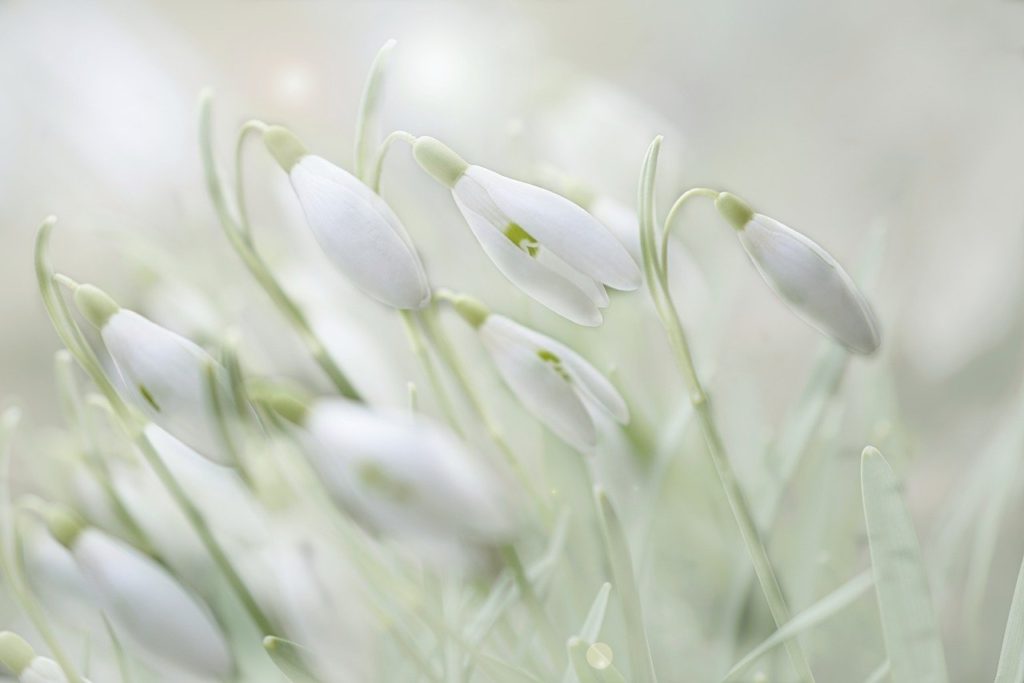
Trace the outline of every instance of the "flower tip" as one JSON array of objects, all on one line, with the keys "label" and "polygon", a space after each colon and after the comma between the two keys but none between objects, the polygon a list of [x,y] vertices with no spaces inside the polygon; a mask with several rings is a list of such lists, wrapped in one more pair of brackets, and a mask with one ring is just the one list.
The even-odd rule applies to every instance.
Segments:
[{"label": "flower tip", "polygon": [[452,305],[456,312],[468,323],[475,328],[479,328],[491,313],[484,303],[474,297],[459,294],[452,299]]},{"label": "flower tip", "polygon": [[300,159],[308,154],[308,150],[300,140],[287,128],[277,125],[270,125],[263,131],[263,140],[268,150],[285,172],[290,172]]},{"label": "flower tip", "polygon": [[417,137],[412,146],[414,157],[421,167],[437,180],[447,187],[452,188],[468,168],[468,164],[449,147],[435,138],[427,136]]},{"label": "flower tip", "polygon": [[84,317],[98,329],[102,329],[108,320],[120,310],[120,306],[107,294],[102,290],[92,285],[86,284],[76,287],[74,294],[74,300],[77,307]]},{"label": "flower tip", "polygon": [[0,662],[17,675],[26,669],[36,656],[33,647],[23,638],[12,631],[2,631],[0,635]]},{"label": "flower tip", "polygon": [[715,206],[723,217],[737,230],[742,230],[755,214],[746,202],[735,195],[727,192],[721,192],[715,200]]},{"label": "flower tip", "polygon": [[305,423],[310,409],[309,402],[295,395],[279,389],[269,388],[265,390],[257,388],[254,393],[254,399],[283,418],[296,425],[300,426]]},{"label": "flower tip", "polygon": [[65,547],[70,547],[86,527],[86,523],[77,513],[62,505],[53,504],[47,506],[44,513],[47,526],[52,536]]}]

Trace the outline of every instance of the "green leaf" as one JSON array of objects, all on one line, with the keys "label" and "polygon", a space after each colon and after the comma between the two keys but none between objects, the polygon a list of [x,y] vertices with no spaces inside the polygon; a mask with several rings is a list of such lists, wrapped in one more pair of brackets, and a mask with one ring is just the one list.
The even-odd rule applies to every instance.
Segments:
[{"label": "green leaf", "polygon": [[995,683],[1019,683],[1024,682],[1024,562],[1022,562],[1009,612],[1006,628],[1004,633],[1000,657],[996,674]]},{"label": "green leaf", "polygon": [[819,624],[851,604],[868,590],[874,582],[870,571],[858,575],[799,614],[795,616],[745,656],[729,671],[724,680],[735,680],[735,677],[767,652]]},{"label": "green leaf", "polygon": [[862,453],[861,474],[864,511],[884,640],[894,683],[943,683],[948,680],[942,644],[929,594],[927,580],[920,549],[911,519],[902,499],[899,482],[888,463],[878,450],[869,446]]}]

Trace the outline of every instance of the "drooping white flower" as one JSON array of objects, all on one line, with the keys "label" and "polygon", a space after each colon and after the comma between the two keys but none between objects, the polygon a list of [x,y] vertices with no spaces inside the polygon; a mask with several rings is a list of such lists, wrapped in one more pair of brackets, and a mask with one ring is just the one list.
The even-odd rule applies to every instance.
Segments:
[{"label": "drooping white flower", "polygon": [[566,442],[583,451],[591,451],[597,440],[596,420],[606,415],[622,425],[629,422],[629,412],[626,403],[612,384],[585,359],[565,345],[503,316],[490,313],[479,301],[461,295],[455,299],[456,310],[477,329],[478,335],[504,381],[528,411]]},{"label": "drooping white flower", "polygon": [[220,679],[228,677],[234,671],[234,663],[226,640],[206,606],[179,584],[157,563],[131,546],[88,525],[68,511],[54,507],[48,520],[52,535],[69,549],[80,570],[95,593],[98,603],[122,635],[164,662],[199,675]]},{"label": "drooping white flower", "polygon": [[429,283],[417,252],[403,225],[387,203],[367,185],[348,172],[320,157],[309,153],[301,142],[288,130],[279,126],[270,126],[264,134],[264,140],[269,150],[288,175],[311,230],[329,259],[355,285],[378,301],[399,309],[417,309],[425,305],[430,299]]},{"label": "drooping white flower", "polygon": [[273,405],[299,427],[298,432],[307,457],[333,498],[360,520],[383,533],[409,540],[428,538],[455,539],[468,544],[491,544],[507,539],[512,530],[506,496],[495,475],[474,458],[449,431],[423,416],[377,411],[343,399],[317,399],[308,405],[278,397]]},{"label": "drooping white flower", "polygon": [[739,240],[762,277],[776,293],[788,303],[795,313],[820,331],[832,337],[855,352],[869,354],[875,351],[880,343],[879,329],[870,305],[850,277],[834,258],[812,240],[770,217],[756,213],[742,200],[728,193],[721,193],[715,202],[719,211],[737,230]]},{"label": "drooping white flower", "polygon": [[80,285],[75,292],[75,301],[84,316],[99,329],[101,338],[123,381],[123,388],[132,402],[151,420],[208,458],[224,463],[226,457],[214,422],[207,377],[207,365],[213,368],[219,382],[226,388],[225,371],[208,353],[196,344],[132,311],[122,308],[102,290],[91,285]]},{"label": "drooping white flower", "polygon": [[526,293],[555,312],[581,325],[596,326],[602,322],[601,309],[609,305],[605,286],[632,291],[641,285],[640,271],[626,250],[604,226],[577,204],[548,190],[506,177],[484,168],[468,164],[447,147],[433,138],[421,137],[413,145],[415,157],[425,170],[451,189],[455,202],[484,250],[503,274]]},{"label": "drooping white flower", "polygon": [[[0,661],[16,675],[19,683],[67,683],[68,679],[63,670],[54,660],[36,654],[30,644],[18,635],[9,631],[0,632]],[[83,679],[84,683],[89,683],[88,679]]]}]

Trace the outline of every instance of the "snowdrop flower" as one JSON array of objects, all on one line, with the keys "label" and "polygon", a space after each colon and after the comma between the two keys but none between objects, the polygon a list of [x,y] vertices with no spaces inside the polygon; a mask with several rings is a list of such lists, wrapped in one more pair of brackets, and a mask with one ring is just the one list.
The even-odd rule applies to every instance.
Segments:
[{"label": "snowdrop flower", "polygon": [[105,346],[124,382],[124,390],[135,405],[151,420],[194,448],[204,456],[223,463],[226,456],[220,442],[210,406],[206,372],[211,363],[226,388],[225,372],[206,351],[191,341],[130,310],[123,309],[103,291],[91,285],[80,285],[75,292],[75,302],[82,314],[98,329]]},{"label": "snowdrop flower", "polygon": [[291,397],[275,396],[267,398],[273,408],[299,427],[298,434],[307,456],[333,498],[361,521],[383,533],[409,540],[454,538],[466,543],[492,544],[506,539],[512,530],[505,494],[494,475],[472,457],[449,431],[421,416],[376,411],[343,399],[318,399],[307,405]]},{"label": "snowdrop flower", "polygon": [[480,301],[464,296],[456,296],[453,301],[456,310],[474,327],[503,380],[529,412],[565,441],[580,450],[589,452],[595,446],[597,439],[596,419],[608,415],[621,425],[629,422],[629,412],[625,402],[611,383],[588,362],[569,347],[500,315],[492,314]]},{"label": "snowdrop flower", "polygon": [[548,190],[503,176],[484,168],[468,164],[445,145],[433,138],[421,137],[413,144],[414,155],[423,168],[451,190],[456,203],[484,250],[503,274],[526,293],[555,312],[580,325],[597,326],[603,321],[600,310],[609,304],[605,286],[623,290],[634,290],[642,284],[640,271],[628,252],[601,223],[575,203]]},{"label": "snowdrop flower", "polygon": [[51,506],[47,519],[51,532],[71,553],[104,611],[122,634],[159,659],[201,676],[223,679],[232,674],[234,665],[226,640],[207,608],[175,581],[159,564],[129,545],[97,529],[89,527],[73,513],[57,506]]},{"label": "snowdrop flower", "polygon": [[[59,665],[54,661],[48,658],[36,655],[30,644],[18,635],[9,631],[2,631],[0,635],[0,661],[16,675],[19,683],[67,683],[67,678]],[[89,683],[88,679],[83,679],[84,683]]]},{"label": "snowdrop flower", "polygon": [[762,277],[777,294],[785,300],[798,315],[820,331],[832,337],[855,352],[869,355],[881,344],[878,326],[870,306],[850,277],[831,255],[811,240],[772,218],[754,212],[744,201],[729,193],[721,193],[716,200],[716,205],[722,215],[736,228],[739,240]]},{"label": "snowdrop flower", "polygon": [[387,203],[367,185],[346,171],[318,156],[309,154],[303,144],[288,130],[279,126],[269,126],[264,134],[265,145],[289,177],[310,228],[324,251],[337,268],[359,288],[380,302],[399,309],[419,309],[429,301],[430,293],[427,277],[416,250],[403,225]]}]

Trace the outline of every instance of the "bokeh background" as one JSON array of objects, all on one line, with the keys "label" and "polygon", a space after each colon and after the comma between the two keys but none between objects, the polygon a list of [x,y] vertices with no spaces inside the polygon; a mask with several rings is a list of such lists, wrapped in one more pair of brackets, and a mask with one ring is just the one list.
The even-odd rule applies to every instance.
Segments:
[{"label": "bokeh background", "polygon": [[[383,112],[384,126],[442,138],[470,160],[518,177],[541,178],[552,168],[631,207],[642,157],[653,134],[665,135],[660,195],[664,207],[685,186],[707,185],[737,192],[759,209],[811,235],[856,272],[873,236],[882,235],[884,258],[868,289],[884,328],[882,353],[852,363],[848,382],[866,416],[840,435],[842,489],[856,498],[856,456],[868,440],[888,439],[905,478],[908,499],[928,554],[938,546],[954,500],[976,474],[994,437],[1019,421],[1024,325],[1024,3],[1006,0],[723,1],[600,2],[588,0],[143,2],[0,0],[0,390],[19,399],[35,425],[58,421],[51,366],[57,343],[36,293],[31,257],[35,227],[51,212],[59,217],[54,256],[60,270],[101,285],[166,325],[201,340],[239,329],[252,363],[315,379],[313,369],[227,247],[204,191],[196,141],[196,101],[203,86],[215,88],[219,155],[229,160],[236,126],[250,117],[287,124],[320,154],[350,168],[356,105],[372,55],[387,38],[397,39]],[[733,451],[754,462],[801,389],[819,339],[766,290],[709,205],[689,213],[683,239],[699,268],[686,291],[684,309]],[[487,295],[491,304],[547,331],[587,344],[603,334],[617,340],[605,356],[649,423],[681,395],[655,319],[633,328],[643,293],[615,299],[603,331],[578,331],[514,293],[482,255],[445,194],[396,146],[387,163],[383,189],[416,239],[435,283]],[[416,373],[395,319],[357,295],[323,263],[283,175],[256,145],[246,157],[257,237],[294,290],[332,317],[340,352],[376,368],[363,382],[385,403],[402,404],[406,378]],[[949,659],[957,680],[981,680],[992,672],[1020,555],[1021,471],[1016,460],[978,486],[995,486],[1007,502],[995,517],[998,536],[981,611],[968,622],[957,605],[963,576],[938,570]],[[973,556],[968,533],[951,550],[956,561]]]}]

